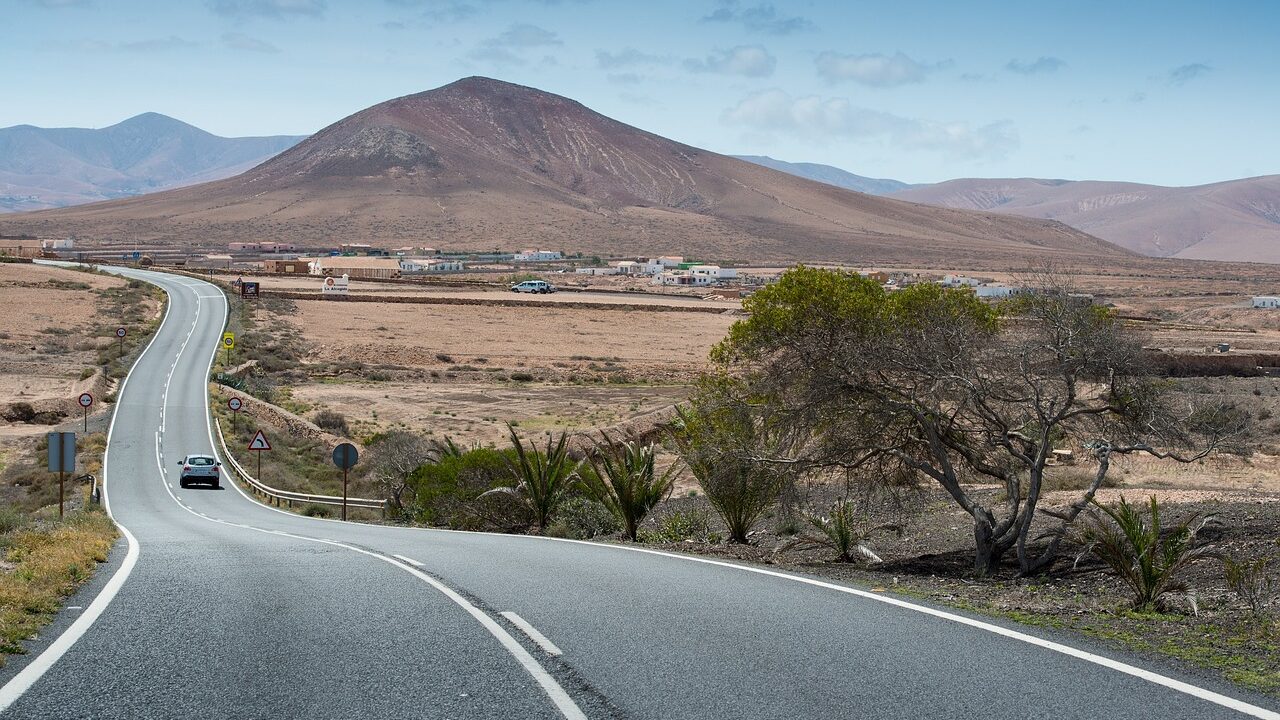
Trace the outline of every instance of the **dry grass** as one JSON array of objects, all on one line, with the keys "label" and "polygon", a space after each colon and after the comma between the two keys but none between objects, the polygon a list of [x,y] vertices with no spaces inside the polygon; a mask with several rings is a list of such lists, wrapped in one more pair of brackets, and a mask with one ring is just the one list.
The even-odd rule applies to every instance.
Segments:
[{"label": "dry grass", "polygon": [[97,564],[106,561],[108,552],[116,536],[115,527],[104,513],[92,511],[75,514],[62,523],[15,530],[0,537],[0,541],[7,545],[5,560],[7,570],[0,574],[0,665],[4,654],[23,653],[21,641],[30,637],[60,609],[62,601],[93,574]]}]

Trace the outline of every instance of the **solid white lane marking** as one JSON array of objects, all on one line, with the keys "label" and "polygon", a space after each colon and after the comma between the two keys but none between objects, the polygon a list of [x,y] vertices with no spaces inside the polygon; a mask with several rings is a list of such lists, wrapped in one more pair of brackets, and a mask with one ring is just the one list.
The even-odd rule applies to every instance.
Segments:
[{"label": "solid white lane marking", "polygon": [[109,463],[111,443],[117,415],[125,397],[125,392],[134,370],[164,331],[169,318],[173,300],[170,296],[160,326],[134,362],[117,392],[117,399],[107,433],[107,445],[104,451],[103,464],[102,504],[107,513],[113,520],[128,544],[126,555],[120,567],[105,584],[102,589],[73,623],[41,653],[0,689],[0,712],[4,711],[16,701],[37,681],[84,635],[112,601],[135,567],[140,551],[139,544],[128,528],[116,521],[111,511],[109,491]]},{"label": "solid white lane marking", "polygon": [[[288,537],[299,540],[336,546],[387,562],[427,583],[464,609],[486,628],[535,680],[566,720],[586,720],[586,716],[569,695],[527,650],[497,622],[453,590],[413,566],[414,562],[402,562],[390,557],[339,542],[297,535],[285,532],[265,529],[205,516],[207,521],[273,535]],[[217,460],[222,461],[214,439],[208,392],[206,387],[203,393],[207,428],[210,446]],[[209,378],[218,347],[215,343],[210,354],[205,376]],[[231,485],[247,500],[261,506],[244,492],[235,481]],[[225,296],[219,293],[222,299],[223,323],[225,328],[227,306]],[[172,498],[177,499],[167,483],[161,483]],[[165,386],[166,404],[169,384],[172,378],[171,374]],[[292,517],[302,517],[291,513],[271,508]],[[179,502],[178,504],[190,512],[195,512]]]},{"label": "solid white lane marking", "polygon": [[510,611],[504,611],[499,613],[523,632],[537,645],[550,655],[555,656],[563,655],[561,649],[548,639],[531,624],[515,613]]},{"label": "solid white lane marking", "polygon": [[397,554],[393,554],[392,557],[418,568],[422,568],[426,566],[418,561],[408,557],[401,555]]}]

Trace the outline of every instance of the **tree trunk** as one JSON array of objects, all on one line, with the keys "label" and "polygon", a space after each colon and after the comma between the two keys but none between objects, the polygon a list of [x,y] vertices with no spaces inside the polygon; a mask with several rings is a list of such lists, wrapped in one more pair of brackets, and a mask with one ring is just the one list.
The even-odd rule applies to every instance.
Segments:
[{"label": "tree trunk", "polygon": [[993,535],[995,521],[991,513],[985,509],[974,507],[974,523],[975,544],[974,569],[979,576],[985,575],[995,570],[998,566],[1005,550]]}]

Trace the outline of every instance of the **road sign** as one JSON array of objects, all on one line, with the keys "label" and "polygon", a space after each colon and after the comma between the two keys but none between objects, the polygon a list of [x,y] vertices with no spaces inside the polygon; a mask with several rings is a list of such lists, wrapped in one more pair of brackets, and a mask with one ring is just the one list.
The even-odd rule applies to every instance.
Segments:
[{"label": "road sign", "polygon": [[235,348],[235,337],[234,332],[228,331],[222,335],[222,343],[225,348],[230,349]]},{"label": "road sign", "polygon": [[240,293],[242,298],[249,299],[257,299],[259,296],[259,283],[255,281],[253,282],[242,282],[240,286]]},{"label": "road sign", "polygon": [[234,412],[239,412],[242,407],[242,402],[240,398],[233,397],[228,400],[228,408]]},{"label": "road sign", "polygon": [[248,449],[256,451],[271,450],[271,446],[269,442],[262,431],[258,430],[248,446]]},{"label": "road sign", "polygon": [[341,519],[345,521],[347,517],[347,504],[348,472],[356,463],[358,459],[358,451],[352,443],[343,442],[336,446],[333,452],[333,463],[343,471],[343,499]]},{"label": "road sign", "polygon": [[48,440],[48,472],[74,472],[75,468],[76,444],[76,434],[72,432],[51,432],[47,434]]},{"label": "road sign", "polygon": [[243,404],[241,398],[233,397],[228,400],[228,407],[233,413],[233,432],[238,432],[238,414],[242,408]]},{"label": "road sign", "polygon": [[135,260],[139,259],[141,256],[141,252],[139,251],[134,251],[132,254],[132,258]]},{"label": "road sign", "polygon": [[122,339],[126,337],[127,331],[125,327],[119,327],[116,331],[116,336]]},{"label": "road sign", "polygon": [[93,398],[91,394],[87,392],[80,394],[78,401],[82,407],[87,408],[93,404]]},{"label": "road sign", "polygon": [[47,434],[48,444],[48,471],[59,473],[59,518],[63,517],[64,512],[65,482],[65,473],[75,472],[76,448],[76,437],[74,432],[51,432]]},{"label": "road sign", "polygon": [[358,460],[358,453],[357,449],[353,444],[344,442],[336,446],[332,455],[334,464],[339,468],[344,470],[348,470],[355,466]]}]

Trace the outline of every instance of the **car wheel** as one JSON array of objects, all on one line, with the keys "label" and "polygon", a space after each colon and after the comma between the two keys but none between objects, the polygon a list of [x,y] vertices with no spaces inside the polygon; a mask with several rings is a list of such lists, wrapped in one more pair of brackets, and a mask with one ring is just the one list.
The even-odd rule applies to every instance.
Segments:
[{"label": "car wheel", "polygon": [[188,481],[184,478],[180,478],[179,483],[180,488],[184,489],[188,487]]},{"label": "car wheel", "polygon": [[216,481],[212,483],[212,488],[216,490],[221,488],[220,482]]}]

